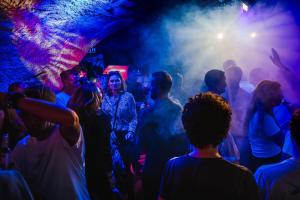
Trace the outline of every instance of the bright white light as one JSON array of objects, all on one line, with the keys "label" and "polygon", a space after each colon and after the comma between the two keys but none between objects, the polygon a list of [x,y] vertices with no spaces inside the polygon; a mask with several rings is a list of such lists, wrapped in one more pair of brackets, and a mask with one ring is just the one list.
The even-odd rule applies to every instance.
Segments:
[{"label": "bright white light", "polygon": [[257,34],[254,32],[253,31],[250,35],[251,38],[255,38]]},{"label": "bright white light", "polygon": [[218,33],[217,35],[217,39],[221,39],[219,40],[223,39],[224,36],[223,33]]},{"label": "bright white light", "polygon": [[248,12],[249,8],[247,4],[243,3],[242,3],[241,7],[243,12]]}]

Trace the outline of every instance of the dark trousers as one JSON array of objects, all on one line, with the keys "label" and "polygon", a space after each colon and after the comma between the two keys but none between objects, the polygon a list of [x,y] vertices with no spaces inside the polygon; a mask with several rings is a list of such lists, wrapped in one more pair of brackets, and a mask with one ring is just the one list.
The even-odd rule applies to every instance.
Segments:
[{"label": "dark trousers", "polygon": [[266,158],[258,158],[252,155],[251,162],[251,169],[253,173],[255,173],[257,169],[261,166],[271,164],[277,163],[281,161],[282,159],[282,153],[280,153],[277,155],[272,157]]}]

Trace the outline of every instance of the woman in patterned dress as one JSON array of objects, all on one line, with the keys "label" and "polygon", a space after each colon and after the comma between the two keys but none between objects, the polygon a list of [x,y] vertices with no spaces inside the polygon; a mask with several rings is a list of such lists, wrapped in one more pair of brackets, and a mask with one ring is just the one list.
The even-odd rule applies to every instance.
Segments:
[{"label": "woman in patterned dress", "polygon": [[[103,98],[102,107],[103,111],[110,115],[111,119],[111,125],[113,131],[111,135],[111,144],[113,160],[113,165],[115,173],[117,180],[117,184],[120,190],[125,193],[125,198],[133,199],[133,179],[132,175],[130,171],[130,167],[131,163],[135,160],[134,146],[135,142],[135,133],[137,125],[137,119],[136,106],[135,101],[133,95],[125,90],[125,86],[124,81],[121,75],[118,71],[114,71],[109,73],[108,78],[108,87],[107,92]],[[120,154],[117,154],[119,150]]]}]

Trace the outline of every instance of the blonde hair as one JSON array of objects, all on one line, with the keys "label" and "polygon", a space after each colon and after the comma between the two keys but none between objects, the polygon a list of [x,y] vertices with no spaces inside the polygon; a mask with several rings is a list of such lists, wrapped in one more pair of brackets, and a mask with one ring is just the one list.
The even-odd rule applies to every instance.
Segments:
[{"label": "blonde hair", "polygon": [[76,111],[77,113],[78,114],[84,112],[90,112],[97,111],[100,107],[100,105],[102,101],[102,94],[99,88],[93,83],[87,83],[83,85],[73,94],[68,103],[68,107]]}]

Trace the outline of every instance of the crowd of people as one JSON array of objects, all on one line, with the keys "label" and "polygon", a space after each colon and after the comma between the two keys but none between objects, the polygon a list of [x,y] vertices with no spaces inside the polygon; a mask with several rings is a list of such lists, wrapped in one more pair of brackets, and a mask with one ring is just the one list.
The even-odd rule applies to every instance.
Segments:
[{"label": "crowd of people", "polygon": [[[42,84],[28,84],[17,82],[10,85],[8,92],[0,93],[1,108],[0,113],[1,146],[0,199],[36,199],[40,200],[65,199],[139,200],[224,199],[247,199],[251,200],[262,199],[300,199],[300,110],[285,103],[280,82],[261,79],[251,90],[242,87],[243,71],[232,59],[224,62],[223,70],[217,69],[210,70],[205,74],[203,83],[198,93],[189,96],[182,86],[184,78],[179,72],[172,75],[165,71],[153,72],[149,84],[143,82],[138,79],[130,78],[126,82],[119,71],[112,71],[102,77],[100,82],[84,77],[85,73],[80,73],[80,67],[70,69],[61,73],[62,90],[57,93]],[[272,62],[282,68],[282,64],[277,52],[273,50]]]}]

